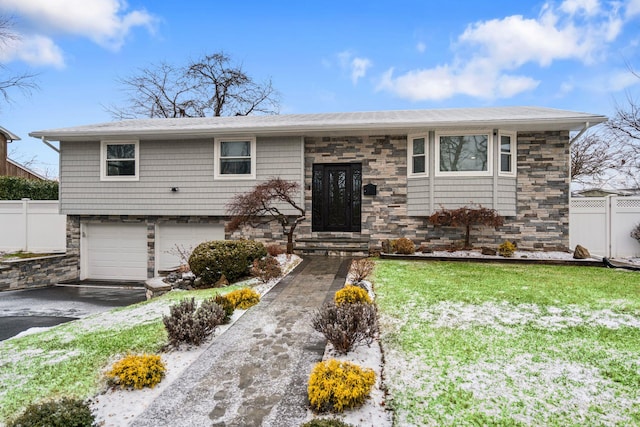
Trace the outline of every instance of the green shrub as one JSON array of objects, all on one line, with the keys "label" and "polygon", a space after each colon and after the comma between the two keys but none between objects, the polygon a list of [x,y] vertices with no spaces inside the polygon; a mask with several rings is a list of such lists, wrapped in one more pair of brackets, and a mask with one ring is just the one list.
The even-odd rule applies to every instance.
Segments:
[{"label": "green shrub", "polygon": [[214,302],[221,306],[224,311],[225,315],[223,321],[224,325],[230,321],[230,317],[232,316],[235,309],[234,303],[228,298],[224,295],[218,293],[214,298]]},{"label": "green shrub", "polygon": [[282,269],[277,259],[272,256],[268,255],[260,259],[254,260],[251,270],[251,275],[257,278],[262,282],[265,283],[272,279],[274,279],[282,276]]},{"label": "green shrub", "polygon": [[22,414],[7,424],[7,427],[90,427],[95,425],[95,418],[90,409],[89,404],[81,400],[68,398],[65,397],[59,400],[39,403],[29,405]]},{"label": "green shrub", "polygon": [[166,368],[159,355],[144,354],[142,355],[129,355],[117,361],[107,373],[110,383],[117,385],[123,388],[128,388],[141,389],[145,387],[153,388],[161,381],[165,374]]},{"label": "green shrub", "polygon": [[189,265],[193,273],[201,278],[204,285],[211,285],[217,282],[224,275],[231,282],[249,274],[249,270],[254,260],[259,259],[267,255],[267,251],[262,243],[248,240],[238,240],[236,241],[211,241],[202,243],[195,248],[189,258]]},{"label": "green shrub", "polygon": [[312,319],[312,325],[314,329],[324,335],[338,353],[347,353],[357,345],[362,344],[371,344],[378,331],[377,311],[375,304],[358,303],[337,305],[329,303],[325,305],[317,311]]},{"label": "green shrub", "polygon": [[503,242],[503,243],[499,245],[498,250],[499,255],[503,256],[504,257],[512,257],[514,253],[516,250],[516,245],[508,240]]},{"label": "green shrub", "polygon": [[416,248],[414,243],[408,238],[403,237],[393,241],[393,246],[396,253],[401,254],[414,254]]},{"label": "green shrub", "polygon": [[0,200],[20,200],[24,198],[28,198],[32,200],[58,200],[59,183],[56,181],[45,181],[29,179],[20,177],[6,176],[0,176]]},{"label": "green shrub", "polygon": [[326,411],[341,412],[346,408],[352,408],[362,405],[370,394],[372,388],[375,383],[375,374],[373,370],[364,368],[350,362],[332,359],[316,364],[311,373],[308,386],[308,398],[313,409],[321,412]]},{"label": "green shrub", "polygon": [[350,424],[344,423],[343,421],[334,418],[330,419],[324,419],[320,418],[304,423],[299,427],[354,427]]},{"label": "green shrub", "polygon": [[258,304],[260,300],[260,296],[257,292],[252,289],[248,288],[241,288],[243,289],[238,289],[227,294],[225,296],[231,303],[235,307],[233,308],[247,309],[252,306]]},{"label": "green shrub", "polygon": [[163,316],[163,322],[168,333],[169,345],[176,347],[183,343],[196,345],[200,345],[215,329],[218,326],[224,323],[225,315],[225,310],[212,299],[208,299],[203,301],[198,308],[195,301],[193,297],[190,299],[186,299],[170,307],[170,316]]},{"label": "green shrub", "polygon": [[372,302],[370,297],[367,291],[360,287],[352,285],[345,285],[344,287],[336,292],[334,296],[335,305],[339,305],[353,303],[364,303],[371,304]]}]

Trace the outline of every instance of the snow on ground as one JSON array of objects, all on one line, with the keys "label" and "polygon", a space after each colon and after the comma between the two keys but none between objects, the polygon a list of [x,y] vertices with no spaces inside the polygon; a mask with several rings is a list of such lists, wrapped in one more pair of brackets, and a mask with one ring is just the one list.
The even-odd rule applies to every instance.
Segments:
[{"label": "snow on ground", "polygon": [[[247,310],[235,310],[228,324],[219,326],[208,340],[199,347],[191,348],[184,348],[160,354],[166,367],[166,376],[156,387],[137,390],[109,389],[91,399],[91,408],[96,417],[96,423],[102,427],[119,427],[127,425],[140,414],[166,389],[199,357],[210,344],[244,314]],[[103,319],[96,319],[100,315],[85,319],[92,323],[92,327],[99,327],[101,321],[116,324],[124,321],[141,323],[148,320],[148,316],[158,318],[169,311],[169,304],[162,311],[158,311],[158,307],[148,303],[133,310],[124,310],[120,312],[111,312],[111,319],[106,312]],[[282,266],[285,273],[289,272],[302,260],[296,256],[278,255],[278,259]],[[253,286],[253,289],[263,295],[276,285],[280,279],[275,279],[266,283]]]}]

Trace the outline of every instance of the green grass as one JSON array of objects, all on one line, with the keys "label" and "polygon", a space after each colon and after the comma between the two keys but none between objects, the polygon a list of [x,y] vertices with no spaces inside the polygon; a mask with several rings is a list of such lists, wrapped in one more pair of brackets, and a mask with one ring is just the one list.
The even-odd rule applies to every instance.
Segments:
[{"label": "green grass", "polygon": [[382,341],[386,357],[385,374],[397,425],[621,425],[640,424],[640,273],[599,268],[434,262],[380,261],[377,265],[374,280],[381,315]]},{"label": "green grass", "polygon": [[[101,372],[118,357],[127,353],[159,352],[168,340],[162,321],[162,314],[172,304],[184,298],[193,297],[199,300],[212,297],[222,289],[207,289],[187,292],[171,292],[155,299],[60,325],[42,332],[0,342],[0,421],[15,415],[29,404],[39,400],[64,396],[88,398],[96,394],[104,384]],[[224,292],[236,289],[241,286],[224,287]]]}]

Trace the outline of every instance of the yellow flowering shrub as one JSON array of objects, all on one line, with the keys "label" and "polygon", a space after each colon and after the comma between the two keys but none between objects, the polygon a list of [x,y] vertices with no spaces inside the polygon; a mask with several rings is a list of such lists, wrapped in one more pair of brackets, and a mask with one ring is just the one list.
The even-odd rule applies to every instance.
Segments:
[{"label": "yellow flowering shrub", "polygon": [[337,305],[348,303],[366,303],[371,304],[372,302],[370,297],[367,291],[360,287],[352,285],[345,285],[344,287],[336,292],[334,296],[334,300]]},{"label": "yellow flowering shrub", "polygon": [[370,394],[372,388],[375,383],[375,374],[372,369],[363,368],[351,362],[330,359],[315,365],[310,375],[308,387],[308,398],[313,409],[320,411],[342,412],[345,408],[352,408],[362,405]]},{"label": "yellow flowering shrub", "polygon": [[232,303],[233,307],[243,309],[247,309],[252,306],[258,304],[260,300],[260,294],[252,289],[248,288],[243,288],[230,292],[224,296]]},{"label": "yellow flowering shrub", "polygon": [[517,249],[515,244],[507,240],[500,244],[498,248],[498,252],[501,256],[506,257],[512,257],[516,249]]},{"label": "yellow flowering shrub", "polygon": [[135,389],[141,389],[144,387],[148,387],[152,388],[160,382],[164,376],[166,368],[159,355],[145,354],[141,355],[129,355],[117,361],[107,375],[111,382],[124,388],[131,387]]}]

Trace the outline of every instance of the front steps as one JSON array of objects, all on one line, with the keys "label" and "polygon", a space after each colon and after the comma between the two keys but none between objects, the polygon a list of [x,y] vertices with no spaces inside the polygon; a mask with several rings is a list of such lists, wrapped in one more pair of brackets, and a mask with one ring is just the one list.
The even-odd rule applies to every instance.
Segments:
[{"label": "front steps", "polygon": [[295,252],[301,255],[318,255],[341,256],[347,256],[351,257],[360,256],[369,256],[369,238],[335,237],[314,237],[312,238],[306,238],[296,239]]}]

